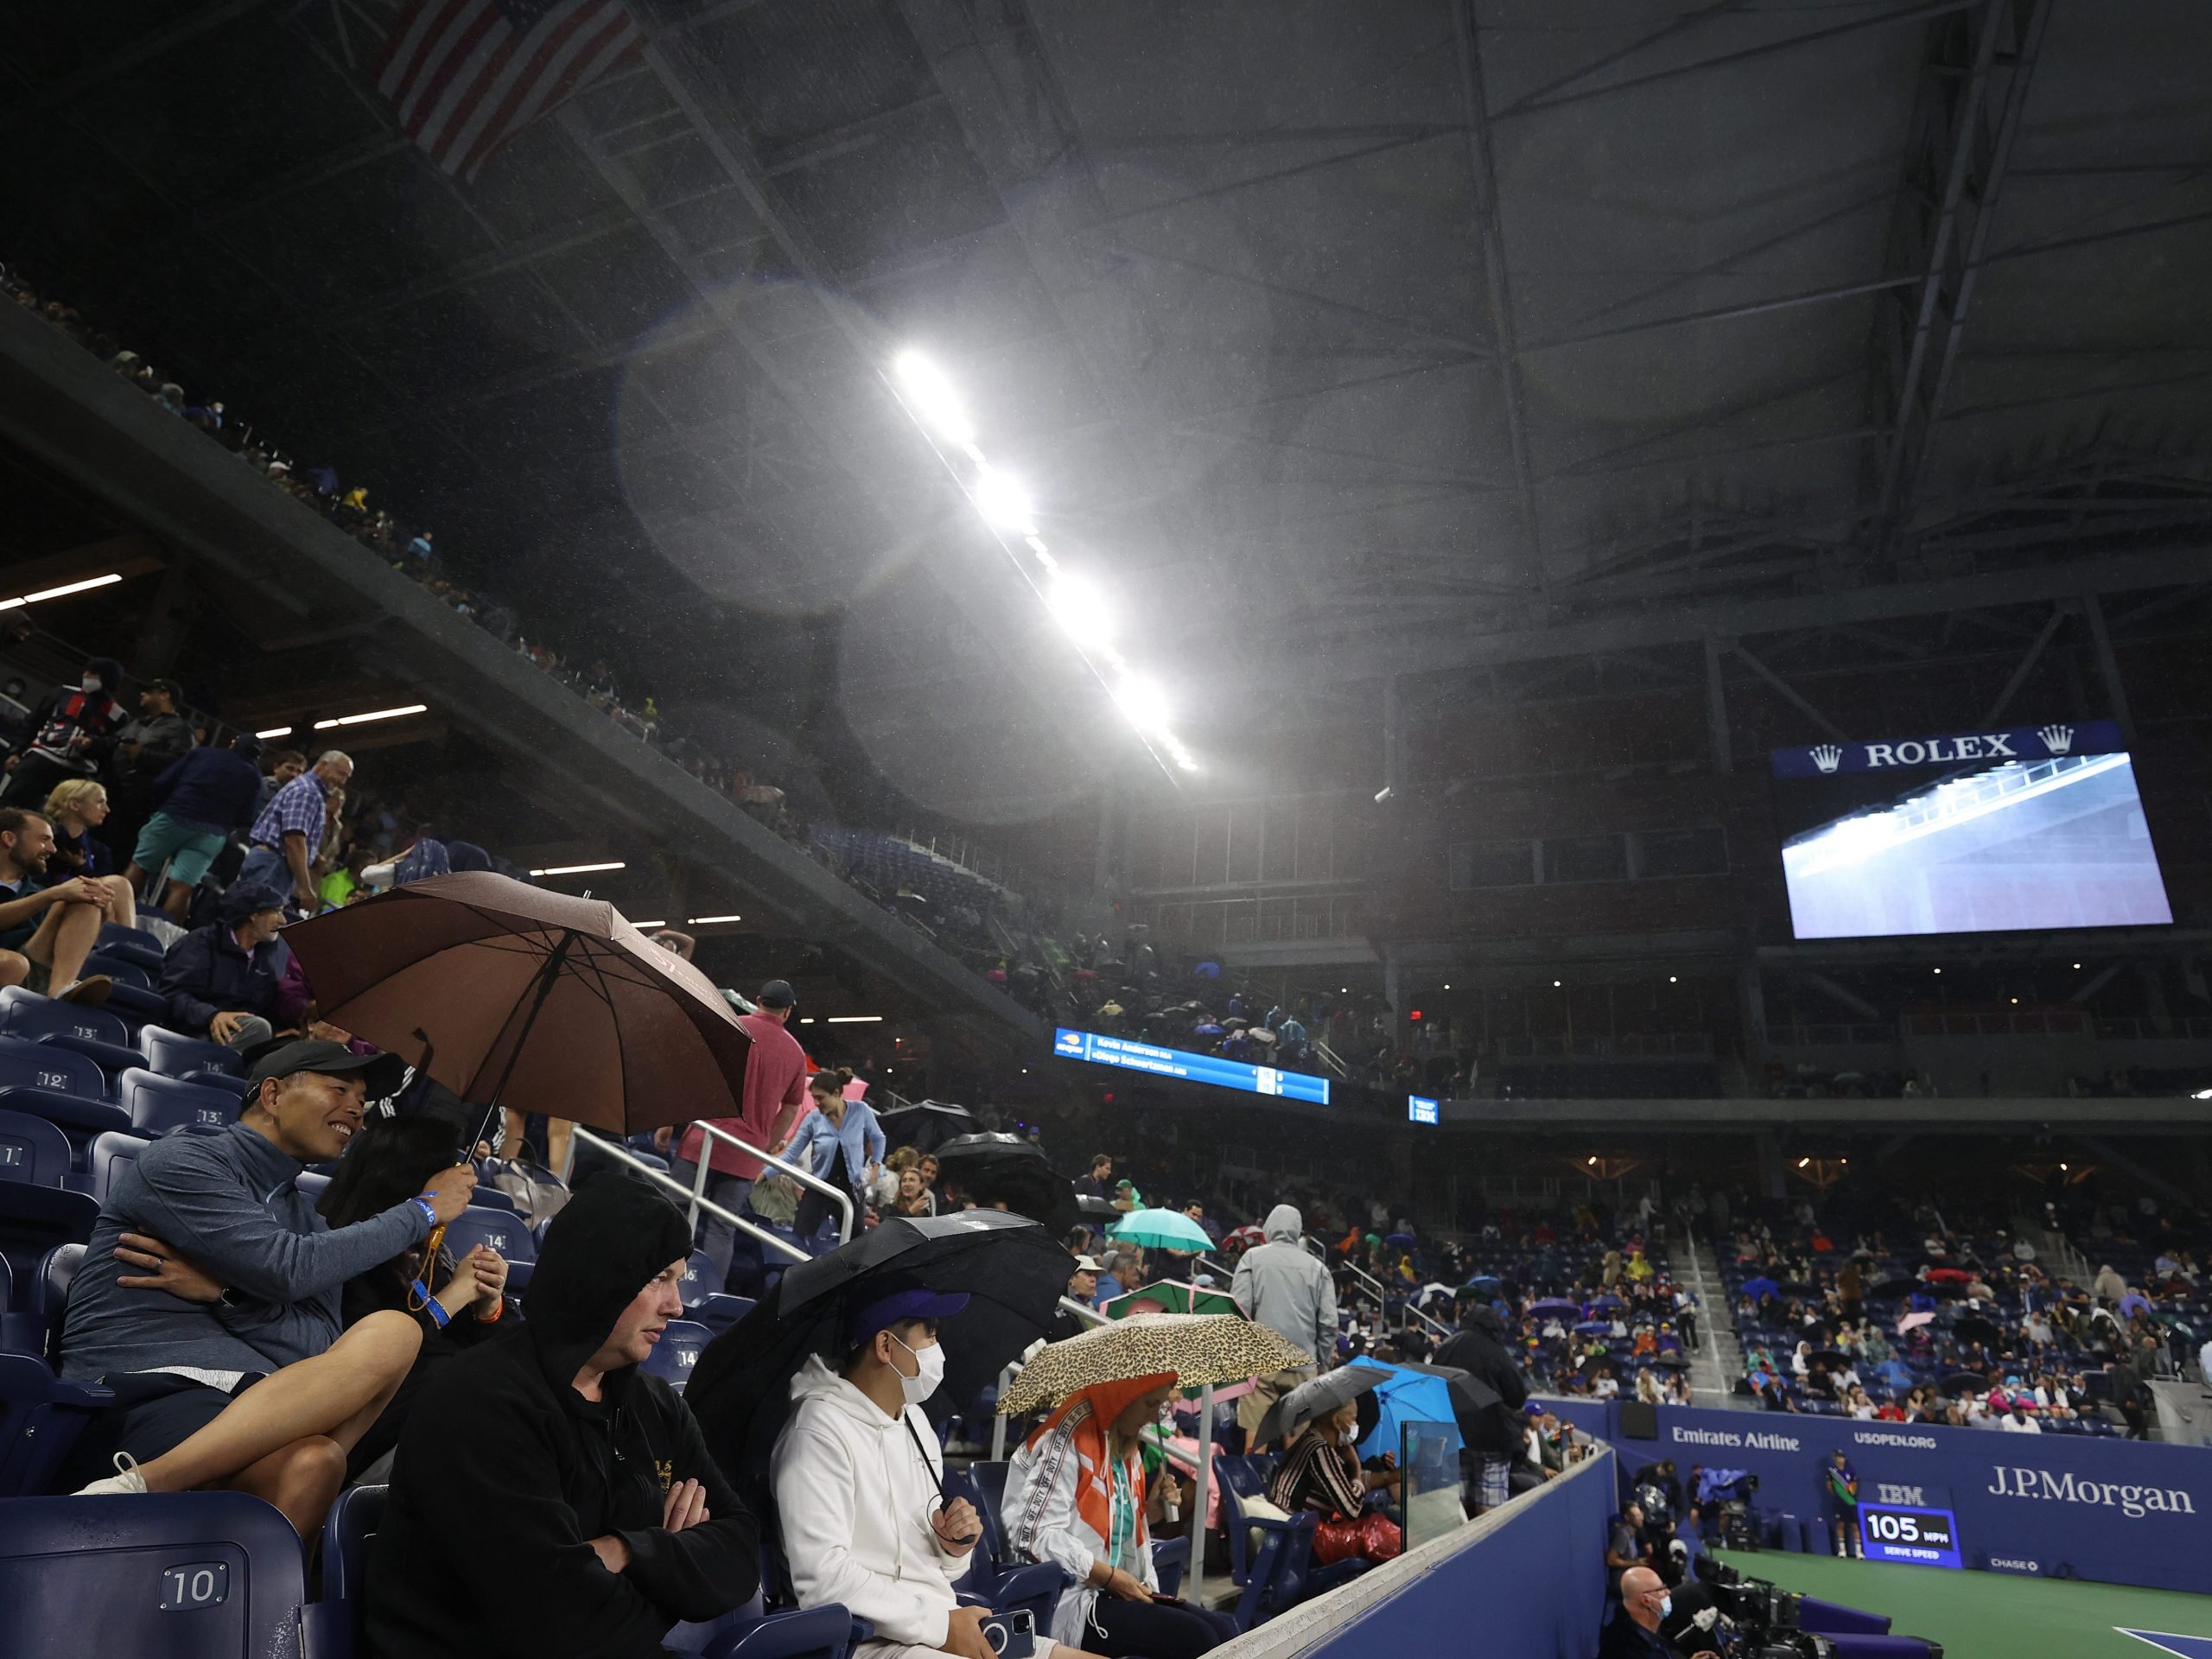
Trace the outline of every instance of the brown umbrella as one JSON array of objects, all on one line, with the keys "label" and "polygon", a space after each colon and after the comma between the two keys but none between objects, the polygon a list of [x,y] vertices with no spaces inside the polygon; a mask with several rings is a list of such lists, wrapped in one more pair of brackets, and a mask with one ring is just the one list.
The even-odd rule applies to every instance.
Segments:
[{"label": "brown umbrella", "polygon": [[697,969],[645,936],[607,903],[544,891],[491,872],[466,872],[424,880],[285,929],[283,937],[302,960],[322,1018],[381,1047],[420,1056],[421,1068],[467,1101],[493,1108],[500,1103],[622,1134],[696,1119],[738,1115],[749,1039],[717,988]]}]

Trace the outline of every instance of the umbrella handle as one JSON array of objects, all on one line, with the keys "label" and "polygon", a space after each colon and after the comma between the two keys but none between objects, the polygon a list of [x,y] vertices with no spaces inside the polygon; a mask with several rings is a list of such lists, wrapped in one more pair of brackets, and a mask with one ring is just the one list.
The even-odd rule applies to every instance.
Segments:
[{"label": "umbrella handle", "polygon": [[409,1307],[410,1312],[428,1313],[441,1329],[449,1323],[449,1317],[435,1300],[428,1288],[427,1275],[429,1267],[435,1262],[447,1230],[447,1224],[440,1221],[425,1238],[423,1248],[423,1269],[409,1284]]}]

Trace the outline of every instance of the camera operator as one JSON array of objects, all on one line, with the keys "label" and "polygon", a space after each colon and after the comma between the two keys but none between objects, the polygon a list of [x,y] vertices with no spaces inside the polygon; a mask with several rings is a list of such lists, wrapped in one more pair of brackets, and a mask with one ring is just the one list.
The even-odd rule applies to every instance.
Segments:
[{"label": "camera operator", "polygon": [[[1661,1636],[1659,1628],[1673,1611],[1672,1596],[1657,1573],[1645,1566],[1629,1567],[1621,1577],[1622,1609],[1605,1629],[1599,1649],[1599,1659],[1684,1659],[1683,1650]],[[1711,1648],[1699,1648],[1688,1659],[1719,1659]]]}]

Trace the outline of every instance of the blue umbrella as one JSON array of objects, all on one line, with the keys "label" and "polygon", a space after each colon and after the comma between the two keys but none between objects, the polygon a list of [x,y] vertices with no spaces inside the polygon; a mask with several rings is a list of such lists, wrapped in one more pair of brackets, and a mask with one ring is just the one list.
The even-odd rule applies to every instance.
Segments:
[{"label": "blue umbrella", "polygon": [[1418,1241],[1414,1236],[1402,1232],[1390,1234],[1383,1242],[1391,1248],[1412,1250],[1418,1247]]},{"label": "blue umbrella", "polygon": [[1601,1333],[1610,1331],[1611,1322],[1607,1320],[1594,1319],[1580,1322],[1573,1327],[1577,1333]]},{"label": "blue umbrella", "polygon": [[1535,1313],[1564,1313],[1580,1315],[1580,1305],[1570,1300],[1560,1298],[1546,1298],[1529,1302],[1527,1312]]},{"label": "blue umbrella", "polygon": [[1198,963],[1192,971],[1196,976],[1211,980],[1217,980],[1221,976],[1222,969],[1220,963],[1210,960]]},{"label": "blue umbrella", "polygon": [[1401,1454],[1401,1427],[1408,1421],[1440,1426],[1446,1432],[1452,1451],[1465,1445],[1458,1427],[1447,1378],[1390,1365],[1361,1356],[1348,1363],[1353,1366],[1373,1368],[1390,1373],[1390,1376],[1374,1389],[1372,1395],[1378,1406],[1378,1420],[1375,1428],[1358,1446],[1362,1459]]},{"label": "blue umbrella", "polygon": [[1607,1308],[1611,1309],[1624,1309],[1626,1305],[1623,1300],[1611,1294],[1602,1294],[1592,1299],[1589,1305],[1592,1309]]},{"label": "blue umbrella", "polygon": [[[1494,1294],[1502,1288],[1501,1281],[1495,1275],[1484,1274],[1476,1276],[1459,1288],[1464,1292],[1480,1294]],[[1540,1305],[1531,1304],[1532,1309]]]},{"label": "blue umbrella", "polygon": [[1742,1287],[1743,1294],[1756,1301],[1765,1296],[1779,1294],[1780,1287],[1777,1281],[1764,1276],[1758,1276],[1745,1281]]}]

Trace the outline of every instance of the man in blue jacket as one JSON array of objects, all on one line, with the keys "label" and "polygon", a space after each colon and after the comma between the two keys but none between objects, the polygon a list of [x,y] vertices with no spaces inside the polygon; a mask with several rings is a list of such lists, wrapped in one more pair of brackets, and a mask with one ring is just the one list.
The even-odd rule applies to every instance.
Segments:
[{"label": "man in blue jacket", "polygon": [[190,931],[168,948],[158,987],[168,1001],[167,1024],[187,1034],[251,1052],[274,1035],[274,1016],[282,976],[276,937],[283,923],[283,897],[272,889],[240,885],[224,893],[218,922]]},{"label": "man in blue jacket", "polygon": [[149,872],[168,866],[161,907],[181,925],[188,915],[191,894],[232,832],[249,827],[259,810],[262,780],[257,763],[263,743],[249,734],[239,734],[227,748],[194,747],[166,768],[153,784],[153,797],[158,806],[138,835],[126,876],[139,889]]},{"label": "man in blue jacket", "polygon": [[347,1280],[391,1260],[465,1209],[476,1177],[465,1164],[438,1173],[423,1193],[358,1224],[333,1231],[294,1183],[306,1164],[337,1159],[360,1128],[368,1097],[388,1096],[399,1084],[402,1064],[390,1054],[358,1055],[336,1042],[291,1042],[257,1063],[240,1120],[218,1134],[175,1133],[151,1144],[115,1179],[70,1291],[60,1345],[63,1376],[112,1389],[116,1403],[87,1426],[62,1470],[61,1491],[112,1462],[118,1473],[82,1488],[90,1494],[168,1493],[215,1484],[265,1497],[310,1538],[342,1483],[346,1452],[375,1421],[408,1373],[421,1342],[414,1320],[397,1312],[375,1313],[340,1334],[340,1290]]}]

